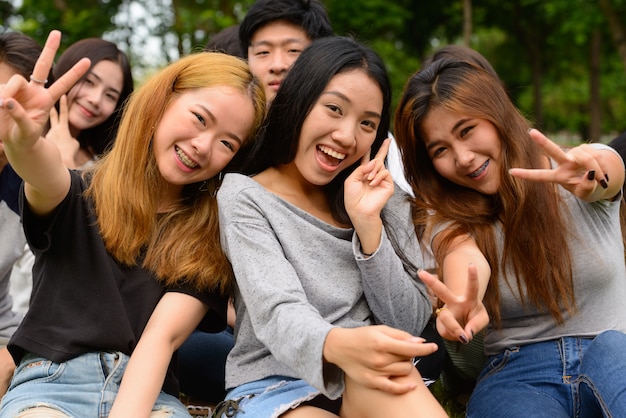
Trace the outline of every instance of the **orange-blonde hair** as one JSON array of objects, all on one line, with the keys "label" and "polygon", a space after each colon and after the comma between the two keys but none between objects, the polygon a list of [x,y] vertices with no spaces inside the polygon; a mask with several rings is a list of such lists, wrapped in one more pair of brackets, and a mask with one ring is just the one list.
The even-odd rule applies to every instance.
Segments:
[{"label": "orange-blonde hair", "polygon": [[202,191],[199,183],[185,185],[180,202],[168,213],[157,213],[157,207],[161,193],[166,189],[166,182],[160,174],[152,148],[153,135],[167,107],[175,96],[189,90],[223,85],[232,87],[249,95],[254,107],[254,122],[244,147],[250,144],[265,117],[265,99],[263,89],[257,79],[253,77],[244,61],[225,54],[213,52],[199,52],[183,58],[167,66],[132,94],[125,107],[114,147],[93,168],[87,195],[93,197],[99,228],[107,249],[117,261],[125,265],[134,265],[140,262],[168,285],[184,282],[191,282],[199,289],[228,291],[232,285],[232,269],[220,246],[217,207],[214,192],[219,185],[216,178],[208,179],[208,191]]}]

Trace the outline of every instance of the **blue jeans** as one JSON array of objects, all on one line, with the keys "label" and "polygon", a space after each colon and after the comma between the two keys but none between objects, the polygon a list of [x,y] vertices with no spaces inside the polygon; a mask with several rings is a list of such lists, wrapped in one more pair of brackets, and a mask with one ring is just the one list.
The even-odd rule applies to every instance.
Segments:
[{"label": "blue jeans", "polygon": [[[27,409],[35,407],[49,407],[68,417],[107,417],[117,394],[124,370],[128,362],[128,356],[118,352],[96,352],[85,354],[63,363],[56,363],[44,358],[30,354],[24,357],[16,369],[8,391],[2,399],[0,406],[0,417],[14,418]],[[190,418],[185,406],[174,396],[161,392],[153,408],[153,412],[160,411],[161,416]]]},{"label": "blue jeans", "polygon": [[607,331],[594,338],[584,338],[566,337],[555,340],[511,348],[491,357],[478,379],[478,383],[470,399],[467,410],[467,417],[483,418],[488,417],[547,417],[551,418],[570,417],[626,417],[626,334],[616,331]]},{"label": "blue jeans", "polygon": [[196,400],[215,404],[223,400],[226,393],[225,388],[225,365],[227,357],[234,344],[234,337],[232,328],[228,327],[220,333],[209,333],[195,330],[178,350],[178,375],[181,392],[192,397]]}]

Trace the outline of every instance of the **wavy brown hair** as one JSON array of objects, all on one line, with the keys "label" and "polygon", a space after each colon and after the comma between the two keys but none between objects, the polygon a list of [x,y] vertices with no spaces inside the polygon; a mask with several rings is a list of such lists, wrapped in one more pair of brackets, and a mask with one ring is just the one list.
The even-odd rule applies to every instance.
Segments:
[{"label": "wavy brown hair", "polygon": [[[572,312],[575,308],[571,261],[568,245],[568,217],[557,188],[553,184],[521,180],[508,174],[509,169],[515,167],[538,168],[545,166],[547,157],[532,140],[528,133],[530,124],[513,105],[499,80],[485,70],[467,62],[441,59],[413,75],[406,84],[395,114],[395,133],[401,152],[406,176],[414,191],[415,223],[418,227],[433,225],[443,222],[452,222],[437,252],[437,260],[440,267],[454,237],[470,234],[474,238],[490,265],[492,273],[484,302],[497,327],[501,324],[498,278],[502,276],[512,288],[517,288],[524,304],[531,304],[541,311],[549,312],[557,323],[563,323],[562,309]],[[499,191],[492,196],[452,183],[437,173],[427,152],[421,125],[428,112],[435,108],[440,108],[465,116],[489,121],[496,129],[502,144],[502,168]],[[494,225],[499,223],[504,233],[504,245],[501,255],[498,250]],[[506,266],[511,266],[514,277],[506,277]]]},{"label": "wavy brown hair", "polygon": [[[219,185],[217,178],[208,179],[208,191],[198,183],[186,185],[178,204],[167,213],[156,213],[159,199],[167,184],[160,174],[152,148],[153,134],[170,102],[178,95],[190,90],[222,85],[236,88],[251,97],[255,112],[253,126],[248,138],[254,137],[264,118],[265,112],[265,99],[262,87],[250,72],[246,63],[242,60],[225,54],[213,52],[200,52],[183,58],[169,65],[134,92],[124,110],[115,144],[109,153],[96,164],[92,172],[86,172],[93,177],[86,194],[93,197],[99,228],[107,249],[117,261],[132,266],[142,259],[144,267],[154,272],[159,279],[169,285],[188,281],[200,289],[218,289],[225,293],[229,290],[233,280],[231,267],[220,246],[217,207],[214,192]],[[244,148],[252,141],[246,140]]]}]

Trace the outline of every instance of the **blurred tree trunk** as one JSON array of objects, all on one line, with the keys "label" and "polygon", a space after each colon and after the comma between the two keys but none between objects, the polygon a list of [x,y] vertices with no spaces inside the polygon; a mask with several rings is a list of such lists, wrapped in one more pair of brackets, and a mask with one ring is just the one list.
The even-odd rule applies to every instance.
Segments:
[{"label": "blurred tree trunk", "polygon": [[625,69],[626,71],[626,25],[623,18],[615,9],[610,0],[598,0],[598,4],[608,23],[612,38],[619,54],[624,64]]},{"label": "blurred tree trunk", "polygon": [[590,46],[590,93],[589,108],[590,116],[589,141],[596,142],[600,141],[601,135],[601,109],[602,107],[600,93],[601,49],[602,43],[601,38],[602,38],[600,30],[596,29],[592,35]]},{"label": "blurred tree trunk", "polygon": [[463,0],[463,35],[464,45],[467,47],[471,47],[472,25],[472,0]]}]

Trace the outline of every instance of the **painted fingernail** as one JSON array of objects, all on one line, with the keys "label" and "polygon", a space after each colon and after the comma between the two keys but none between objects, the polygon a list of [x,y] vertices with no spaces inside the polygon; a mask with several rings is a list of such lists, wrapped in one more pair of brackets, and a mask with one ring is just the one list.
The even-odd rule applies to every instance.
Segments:
[{"label": "painted fingernail", "polygon": [[10,100],[8,102],[7,100],[5,105],[7,109],[12,110],[15,106],[14,102]]},{"label": "painted fingernail", "polygon": [[607,182],[603,179],[601,180],[600,181],[600,185],[605,189],[609,188],[608,187],[608,186]]},{"label": "painted fingernail", "polygon": [[607,183],[609,181],[609,177],[607,173],[606,172],[604,176],[606,181]]},{"label": "painted fingernail", "polygon": [[595,170],[591,170],[589,171],[587,176],[588,180],[594,180],[595,176]]},{"label": "painted fingernail", "polygon": [[461,334],[459,337],[459,340],[464,344],[468,344],[469,342],[469,341],[465,334]]}]

